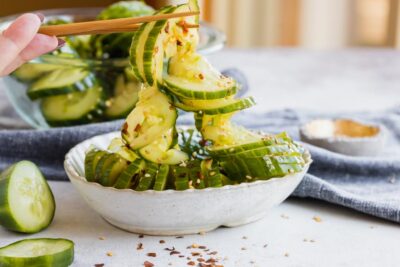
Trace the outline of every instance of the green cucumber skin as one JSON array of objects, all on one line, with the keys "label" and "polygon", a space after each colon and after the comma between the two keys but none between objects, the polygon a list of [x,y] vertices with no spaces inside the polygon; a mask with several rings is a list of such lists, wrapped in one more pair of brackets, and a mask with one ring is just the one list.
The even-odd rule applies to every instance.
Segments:
[{"label": "green cucumber skin", "polygon": [[[40,241],[47,240],[51,242],[56,241],[62,240],[71,243],[71,247],[67,250],[47,256],[31,257],[19,257],[21,258],[2,256],[0,255],[0,266],[3,267],[65,267],[69,266],[73,263],[74,259],[74,244],[71,240],[63,239],[41,238],[37,238],[33,239],[26,239],[10,244],[5,247],[12,246],[22,242],[40,240]],[[6,248],[4,247],[0,248],[0,252],[1,254],[1,249]]]},{"label": "green cucumber skin", "polygon": [[174,99],[174,100],[173,104],[178,108],[188,112],[195,112],[197,113],[202,112],[203,114],[210,115],[226,114],[246,109],[251,107],[255,105],[256,103],[252,97],[247,97],[249,98],[239,99],[233,103],[228,104],[224,106],[213,108],[202,107],[204,108],[196,107],[194,107],[184,103],[179,100]]},{"label": "green cucumber skin", "polygon": [[250,150],[246,150],[241,152],[235,153],[233,153],[229,155],[223,155],[213,154],[213,157],[218,159],[223,160],[226,158],[234,157],[241,158],[250,158],[261,157],[271,155],[278,156],[283,155],[281,156],[288,155],[294,155],[301,156],[301,153],[294,147],[290,145],[272,145],[270,146],[266,146],[257,148]]},{"label": "green cucumber skin", "polygon": [[[161,21],[157,21],[149,33],[145,44],[143,56],[144,73],[146,82],[151,86],[154,84],[153,71],[153,63],[154,57],[155,45],[158,39],[159,35],[164,28],[168,21],[169,20],[159,20]],[[172,13],[178,8],[176,7],[166,7],[163,11],[162,13],[165,14]]]},{"label": "green cucumber skin", "polygon": [[266,146],[277,145],[288,145],[293,142],[289,136],[284,132],[284,133],[279,134],[274,136],[270,136],[263,138],[259,141],[232,146],[225,148],[220,148],[206,147],[207,150],[213,158],[221,155],[227,155],[227,156],[245,151],[250,150],[261,148]]},{"label": "green cucumber skin", "polygon": [[104,163],[104,165],[101,170],[101,174],[100,176],[99,183],[104,186],[109,187],[113,186],[121,173],[117,173],[117,175],[113,176],[111,176],[112,172],[117,164],[124,164],[127,162],[123,159],[117,154],[111,154],[111,155]]},{"label": "green cucumber skin", "polygon": [[[96,104],[90,111],[78,118],[74,119],[63,119],[57,120],[53,118],[46,116],[46,112],[44,110],[46,101],[53,101],[52,97],[61,97],[59,96],[53,96],[47,97],[43,99],[40,107],[43,115],[49,125],[53,127],[63,127],[72,126],[90,123],[100,121],[103,115],[105,107],[105,93],[101,92],[98,99]],[[91,88],[87,90],[95,89]]]},{"label": "green cucumber skin", "polygon": [[93,149],[86,154],[85,159],[85,177],[87,181],[91,182],[95,181],[95,173],[96,167],[101,157],[105,155],[107,153],[104,151],[100,151],[96,149]]},{"label": "green cucumber skin", "polygon": [[166,164],[162,164],[164,165],[161,165],[157,173],[154,184],[153,189],[153,190],[157,191],[161,191],[165,190],[167,184],[169,171],[170,170],[170,166]]},{"label": "green cucumber skin", "polygon": [[117,179],[116,183],[115,183],[114,187],[118,189],[125,189],[130,188],[135,175],[137,175],[143,170],[145,166],[145,162],[141,159],[137,159],[130,164],[129,164],[127,168],[123,171]]},{"label": "green cucumber skin", "polygon": [[189,169],[183,166],[171,166],[172,168],[172,172],[175,190],[181,191],[189,189]]},{"label": "green cucumber skin", "polygon": [[107,152],[102,156],[101,157],[98,162],[95,168],[94,174],[95,174],[93,181],[99,183],[101,178],[102,172],[102,170],[104,166],[106,161],[111,157],[112,157],[112,154]]},{"label": "green cucumber skin", "polygon": [[212,91],[196,91],[188,89],[182,88],[176,85],[171,83],[164,77],[165,87],[170,93],[176,95],[174,96],[190,99],[197,100],[195,99],[202,100],[206,100],[219,99],[234,95],[236,94],[239,88],[237,84],[229,88],[223,89],[224,90]]},{"label": "green cucumber skin", "polygon": [[53,212],[48,221],[48,223],[36,229],[32,230],[28,230],[19,224],[12,215],[12,211],[10,210],[8,197],[9,197],[8,191],[9,185],[11,181],[10,177],[15,168],[18,164],[25,163],[34,164],[28,161],[20,161],[20,162],[13,164],[0,174],[0,180],[0,225],[9,230],[22,233],[36,233],[41,231],[45,229],[50,225],[54,218],[55,213],[56,205],[52,191],[44,177],[42,177],[45,185],[49,191],[54,204],[54,208]]},{"label": "green cucumber skin", "polygon": [[27,93],[28,97],[32,100],[36,100],[37,99],[42,98],[59,95],[63,95],[76,92],[82,92],[94,86],[95,82],[94,76],[93,75],[89,75],[81,81],[68,86],[60,87],[49,88],[37,90],[32,90],[28,89]]},{"label": "green cucumber skin", "polygon": [[145,191],[150,189],[153,188],[155,180],[159,167],[159,165],[151,162],[146,162],[146,165],[144,173],[139,177],[139,181],[137,187],[133,190],[138,191]]},{"label": "green cucumber skin", "polygon": [[130,62],[132,69],[133,72],[135,76],[140,82],[144,82],[143,78],[140,73],[140,72],[136,63],[136,57],[137,57],[136,53],[137,47],[139,43],[140,36],[143,32],[145,28],[148,25],[145,23],[143,23],[140,27],[136,34],[135,34],[133,38],[132,43],[130,50]]}]

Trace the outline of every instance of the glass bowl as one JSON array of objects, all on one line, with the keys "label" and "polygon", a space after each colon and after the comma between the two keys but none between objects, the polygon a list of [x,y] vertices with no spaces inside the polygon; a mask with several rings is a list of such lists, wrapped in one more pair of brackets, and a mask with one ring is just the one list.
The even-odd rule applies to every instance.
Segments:
[{"label": "glass bowl", "polygon": [[[28,98],[26,92],[28,84],[17,80],[12,76],[8,76],[1,79],[2,86],[12,105],[20,117],[33,128],[42,129],[50,128],[43,116],[40,110],[40,101],[33,101]],[[90,69],[102,74],[124,72],[125,68],[130,65],[127,58],[111,59],[101,59],[65,58],[55,55],[44,55],[34,60],[30,63],[42,62],[40,63],[56,64],[62,66],[89,66]],[[97,15],[103,8],[67,8],[65,9],[56,9],[36,11],[45,15],[47,20],[52,20],[57,18],[69,21],[83,21],[94,20]],[[208,54],[219,50],[223,48],[225,41],[225,34],[207,24],[202,22],[200,29],[200,42],[198,52],[202,54]],[[6,28],[18,15],[0,18],[0,31]]]}]

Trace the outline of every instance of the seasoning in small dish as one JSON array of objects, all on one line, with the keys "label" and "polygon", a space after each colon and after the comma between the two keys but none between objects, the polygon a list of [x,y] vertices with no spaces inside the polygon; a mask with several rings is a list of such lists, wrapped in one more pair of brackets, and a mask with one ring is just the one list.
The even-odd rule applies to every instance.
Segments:
[{"label": "seasoning in small dish", "polygon": [[302,141],[342,154],[354,156],[375,156],[382,150],[385,139],[384,131],[381,125],[377,125],[367,124],[362,122],[349,119],[338,119],[334,120],[324,119],[317,119],[303,125],[300,129],[300,136]]}]

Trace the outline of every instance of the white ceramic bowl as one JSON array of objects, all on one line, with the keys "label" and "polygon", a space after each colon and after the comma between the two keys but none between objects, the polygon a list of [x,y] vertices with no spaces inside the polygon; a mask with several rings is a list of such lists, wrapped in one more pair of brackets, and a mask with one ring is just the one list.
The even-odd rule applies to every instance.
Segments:
[{"label": "white ceramic bowl", "polygon": [[281,178],[275,178],[265,181],[259,181],[231,186],[225,186],[221,188],[209,188],[201,190],[191,189],[183,191],[166,190],[161,192],[152,190],[140,192],[129,189],[122,190],[109,187],[104,187],[97,183],[87,182],[84,176],[84,162],[85,152],[91,144],[101,148],[106,148],[112,138],[119,136],[119,131],[94,137],[77,145],[68,152],[65,158],[64,166],[69,179],[89,205],[107,221],[117,227],[132,232],[153,235],[174,235],[191,234],[210,231],[220,226],[234,227],[255,221],[263,217],[269,209],[281,203],[290,195],[301,181],[308,169],[311,161],[308,151],[305,155],[307,165],[301,173],[292,174]]}]

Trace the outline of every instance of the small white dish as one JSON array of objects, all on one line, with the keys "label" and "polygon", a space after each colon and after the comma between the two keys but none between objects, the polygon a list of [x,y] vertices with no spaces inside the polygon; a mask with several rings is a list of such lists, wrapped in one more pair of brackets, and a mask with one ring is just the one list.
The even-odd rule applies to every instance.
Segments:
[{"label": "small white dish", "polygon": [[193,189],[182,191],[169,190],[163,191],[150,191],[139,192],[129,189],[117,189],[86,181],[84,177],[84,162],[85,152],[91,144],[103,149],[107,147],[111,139],[119,135],[119,131],[91,138],[73,147],[66,155],[64,165],[67,174],[72,183],[91,208],[92,208],[111,224],[126,231],[150,235],[175,235],[192,234],[210,231],[220,226],[234,227],[252,222],[262,218],[267,213],[269,209],[281,203],[294,191],[308,170],[311,160],[309,153],[305,153],[306,166],[302,172],[268,180],[218,188],[209,188],[201,190]]},{"label": "small white dish", "polygon": [[375,156],[379,154],[384,146],[385,140],[385,132],[383,126],[379,125],[374,125],[350,119],[337,119],[333,120],[327,119],[317,119],[304,124],[300,129],[300,136],[301,140],[307,143],[327,149],[334,152],[352,156]]}]

